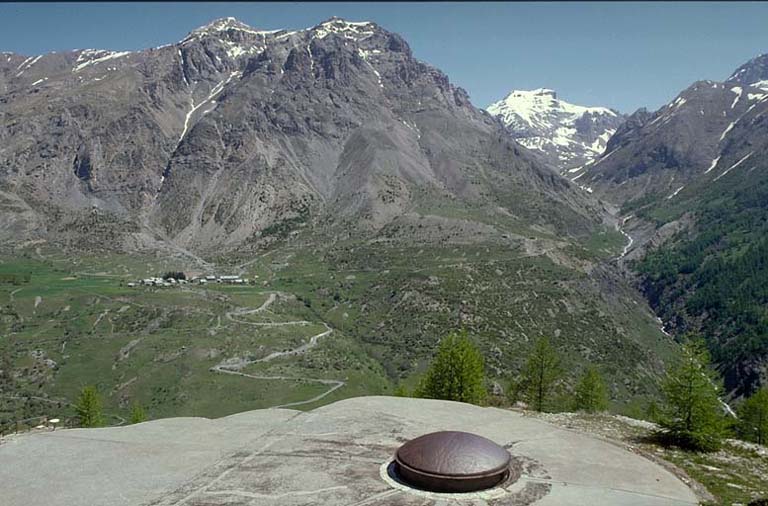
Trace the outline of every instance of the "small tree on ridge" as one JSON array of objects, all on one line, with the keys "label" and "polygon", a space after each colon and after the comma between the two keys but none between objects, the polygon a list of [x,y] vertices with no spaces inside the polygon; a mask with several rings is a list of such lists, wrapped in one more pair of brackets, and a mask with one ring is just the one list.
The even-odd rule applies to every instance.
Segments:
[{"label": "small tree on ridge", "polygon": [[562,374],[561,360],[557,352],[547,338],[542,337],[537,341],[532,352],[527,361],[522,373],[521,386],[523,397],[529,407],[537,411],[544,411],[551,403],[556,384]]},{"label": "small tree on ridge", "polygon": [[95,386],[87,386],[82,389],[75,408],[80,421],[80,426],[89,428],[102,426],[104,423],[102,412],[102,404],[97,390]]},{"label": "small tree on ridge", "polygon": [[486,391],[484,377],[484,361],[480,352],[468,337],[464,330],[460,333],[450,334],[441,340],[434,359],[414,394],[418,397],[449,400],[477,404],[482,403],[486,397]]},{"label": "small tree on ridge", "polygon": [[573,408],[577,410],[593,413],[606,410],[608,406],[608,399],[607,388],[603,379],[596,367],[590,366],[585,372],[579,381],[576,388]]}]

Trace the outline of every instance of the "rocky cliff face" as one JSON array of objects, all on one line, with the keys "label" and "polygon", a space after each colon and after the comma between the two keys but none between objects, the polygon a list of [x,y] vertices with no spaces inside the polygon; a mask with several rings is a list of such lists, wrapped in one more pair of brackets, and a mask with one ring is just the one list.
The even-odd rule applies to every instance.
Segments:
[{"label": "rocky cliff face", "polygon": [[501,120],[516,141],[535,152],[543,154],[546,161],[562,173],[577,172],[578,168],[598,157],[604,151],[609,138],[624,121],[624,116],[611,109],[603,107],[587,107],[573,104],[557,98],[556,91],[548,89],[538,89],[530,91],[513,90],[503,99],[487,107],[488,112]]},{"label": "rocky cliff face", "polygon": [[264,240],[264,231],[283,230],[310,220],[320,228],[372,235],[399,221],[408,221],[445,202],[475,213],[496,214],[520,227],[535,225],[568,235],[586,233],[601,221],[595,204],[514,147],[491,117],[471,106],[465,91],[452,85],[442,72],[415,59],[404,39],[371,23],[332,19],[311,28],[295,32],[257,30],[228,17],[195,30],[177,44],[135,52],[85,50],[28,57],[4,53],[0,68],[0,140],[0,196],[9,212],[3,214],[3,232],[9,237],[31,237],[92,228],[92,222],[114,224],[127,235],[120,240],[125,245],[146,245],[161,241],[200,251]]}]

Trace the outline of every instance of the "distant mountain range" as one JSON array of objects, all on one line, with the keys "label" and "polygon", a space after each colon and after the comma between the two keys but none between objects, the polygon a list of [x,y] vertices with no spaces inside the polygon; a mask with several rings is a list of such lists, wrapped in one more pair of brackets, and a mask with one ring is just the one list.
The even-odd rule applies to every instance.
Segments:
[{"label": "distant mountain range", "polygon": [[[321,318],[336,319],[327,303],[354,316],[344,331],[375,356],[395,382],[420,366],[441,336],[454,329],[458,316],[468,330],[477,335],[494,378],[504,383],[538,337],[545,335],[567,353],[575,375],[585,362],[603,364],[615,398],[624,401],[635,395],[652,395],[675,345],[660,330],[647,305],[608,260],[620,254],[626,240],[617,230],[609,207],[555,172],[542,155],[520,145],[499,121],[471,104],[467,93],[436,68],[415,59],[405,39],[371,22],[354,22],[333,18],[304,30],[259,30],[227,17],[194,30],[180,42],[130,53],[91,49],[41,55],[2,54],[0,68],[0,235],[4,247],[46,243],[74,257],[125,252],[191,260],[202,266],[280,252],[301,258],[302,273],[283,282],[306,279],[302,286],[285,284]],[[597,153],[621,116],[609,110],[580,109],[555,101],[559,112],[541,116],[576,131],[568,164]],[[354,283],[339,273],[348,271],[361,275]],[[552,93],[540,96],[547,104],[556,100]]]},{"label": "distant mountain range", "polygon": [[[559,99],[553,90],[515,91],[483,112],[439,70],[414,58],[405,39],[374,24],[333,18],[302,31],[260,30],[226,17],[194,30],[180,42],[131,53],[89,49],[39,55],[0,54],[0,236],[5,247],[46,241],[66,251],[160,253],[194,259],[246,257],[280,246],[310,252],[328,270],[344,264],[375,271],[374,262],[411,265],[414,253],[430,249],[437,265],[465,266],[441,272],[443,285],[428,277],[395,281],[377,274],[350,305],[385,308],[408,287],[400,321],[360,312],[357,338],[374,343],[390,370],[408,370],[416,363],[411,356],[454,325],[446,314],[474,299],[471,329],[483,335],[496,372],[502,377],[519,356],[497,351],[502,341],[525,347],[535,335],[553,335],[557,345],[574,351],[573,363],[596,362],[607,367],[615,396],[653,391],[672,343],[656,326],[635,288],[619,272],[619,265],[637,270],[641,288],[669,332],[679,337],[690,330],[706,336],[731,390],[743,394],[768,379],[767,261],[768,213],[768,74],[765,54],[746,63],[724,82],[699,81],[657,112],[638,111],[628,117],[608,108],[578,106]],[[488,261],[465,272],[467,250]],[[360,258],[360,251],[376,247],[376,255]]]},{"label": "distant mountain range", "polygon": [[[194,30],[179,43],[135,52],[115,52],[91,49],[32,56],[5,53],[0,63],[1,115],[0,192],[5,210],[0,229],[9,238],[76,238],[78,229],[93,237],[102,221],[113,245],[151,248],[162,244],[197,251],[265,242],[272,231],[292,229],[311,220],[342,234],[379,234],[389,226],[404,230],[417,221],[423,228],[425,212],[442,202],[527,227],[534,224],[570,235],[587,234],[603,221],[598,205],[515,147],[496,123],[472,105],[465,91],[452,85],[444,73],[415,59],[403,38],[369,22],[350,22],[335,18],[303,31],[256,30],[230,17]],[[487,226],[449,218],[434,235],[492,236],[498,234]],[[550,211],[545,215],[536,211],[540,206]]]},{"label": "distant mountain range", "polygon": [[542,153],[550,164],[562,173],[588,163],[603,153],[609,139],[625,119],[624,115],[606,107],[589,107],[573,104],[557,98],[555,90],[541,88],[529,91],[513,90],[503,99],[488,106],[486,111],[501,120],[515,140],[531,150]]},{"label": "distant mountain range", "polygon": [[763,145],[759,124],[762,113],[768,104],[768,83],[759,80],[745,84],[738,80],[737,73],[747,76],[752,66],[744,66],[724,82],[698,81],[680,93],[674,100],[654,113],[641,110],[633,114],[610,140],[605,151],[593,165],[588,165],[575,175],[580,184],[592,187],[599,193],[611,192],[611,200],[632,201],[653,196],[672,198],[694,181],[713,180],[722,176],[744,157],[755,151],[754,147]]}]

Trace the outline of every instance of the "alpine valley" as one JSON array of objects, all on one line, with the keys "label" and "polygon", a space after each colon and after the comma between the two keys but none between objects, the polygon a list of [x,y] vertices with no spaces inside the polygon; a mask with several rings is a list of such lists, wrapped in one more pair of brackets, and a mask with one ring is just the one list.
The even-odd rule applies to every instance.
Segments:
[{"label": "alpine valley", "polygon": [[[386,393],[417,382],[441,337],[461,327],[477,338],[494,392],[503,393],[538,337],[547,335],[562,354],[571,379],[594,363],[605,373],[615,409],[635,412],[656,396],[666,363],[679,349],[674,337],[691,330],[707,335],[732,393],[745,393],[766,379],[765,252],[766,194],[766,56],[748,63],[724,83],[698,82],[657,113],[639,111],[628,117],[607,108],[576,106],[557,99],[552,90],[516,91],[484,112],[441,71],[414,58],[406,40],[373,23],[332,19],[301,31],[259,30],[228,17],[194,30],[180,42],[132,53],[90,49],[36,55],[0,54],[0,406],[0,422],[41,414],[53,404],[67,410],[84,384],[98,385],[113,420],[124,418],[132,401],[146,406],[150,416],[219,416],[259,407],[294,406],[305,409],[353,395]],[[193,283],[163,288],[135,286],[134,280],[180,271],[191,277],[231,275],[247,284]]]},{"label": "alpine valley", "polygon": [[699,81],[680,93],[674,100],[652,114],[644,110],[634,112],[609,140],[605,153],[572,178],[584,187],[621,207],[621,221],[638,246],[628,255],[633,269],[639,274],[640,286],[670,332],[678,336],[691,333],[705,337],[725,379],[726,389],[737,394],[749,394],[768,379],[768,323],[766,283],[768,279],[766,229],[768,213],[768,55],[761,55],[741,66],[723,82]]}]

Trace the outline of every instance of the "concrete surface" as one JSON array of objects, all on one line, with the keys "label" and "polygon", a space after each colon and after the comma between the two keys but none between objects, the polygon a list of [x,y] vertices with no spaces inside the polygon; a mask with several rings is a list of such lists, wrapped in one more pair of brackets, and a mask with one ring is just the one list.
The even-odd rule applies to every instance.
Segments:
[{"label": "concrete surface", "polygon": [[[652,462],[609,443],[549,425],[514,412],[443,401],[385,397],[362,397],[345,400],[308,412],[279,409],[253,411],[215,420],[192,418],[165,419],[121,428],[59,430],[16,437],[0,445],[0,496],[3,506],[38,504],[53,506],[187,505],[191,506],[244,505],[462,505],[512,506],[517,505],[613,505],[632,506],[693,505],[699,503],[692,491],[671,473]],[[436,430],[458,430],[474,432],[504,445],[523,466],[522,479],[479,494],[435,494],[411,490],[388,477],[385,470],[397,447],[409,439]]]}]

